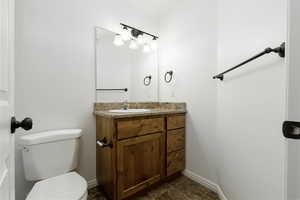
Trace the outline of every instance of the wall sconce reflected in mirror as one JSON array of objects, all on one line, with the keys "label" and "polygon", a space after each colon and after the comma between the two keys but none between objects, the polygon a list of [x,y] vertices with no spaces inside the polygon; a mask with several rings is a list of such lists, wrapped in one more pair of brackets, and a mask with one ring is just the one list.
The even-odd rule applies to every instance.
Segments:
[{"label": "wall sconce reflected in mirror", "polygon": [[170,83],[172,81],[174,72],[171,70],[169,71],[167,71],[164,76],[164,79],[166,83]]},{"label": "wall sconce reflected in mirror", "polygon": [[113,42],[116,46],[120,46],[124,45],[124,42],[120,34],[116,34]]},{"label": "wall sconce reflected in mirror", "polygon": [[145,86],[149,86],[151,83],[152,77],[150,74],[148,77],[147,75],[144,79],[144,84]]}]

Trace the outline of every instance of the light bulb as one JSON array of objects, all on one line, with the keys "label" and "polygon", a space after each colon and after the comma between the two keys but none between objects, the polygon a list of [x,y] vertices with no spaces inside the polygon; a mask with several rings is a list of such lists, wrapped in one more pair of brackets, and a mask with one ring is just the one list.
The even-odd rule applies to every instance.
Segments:
[{"label": "light bulb", "polygon": [[124,27],[124,29],[122,31],[121,36],[124,41],[126,41],[130,40],[131,36],[130,30],[126,27]]},{"label": "light bulb", "polygon": [[151,50],[151,48],[149,44],[145,44],[144,47],[143,51],[146,53],[149,53]]},{"label": "light bulb", "polygon": [[133,39],[132,39],[129,46],[130,49],[137,49],[138,47],[138,46],[137,42]]},{"label": "light bulb", "polygon": [[137,39],[138,44],[139,44],[141,45],[145,43],[145,39],[143,35],[144,34],[140,34]]},{"label": "light bulb", "polygon": [[151,41],[150,45],[152,50],[157,50],[157,39],[155,38]]},{"label": "light bulb", "polygon": [[114,42],[113,43],[117,46],[121,46],[125,43],[124,42],[120,34],[116,34],[114,40]]}]

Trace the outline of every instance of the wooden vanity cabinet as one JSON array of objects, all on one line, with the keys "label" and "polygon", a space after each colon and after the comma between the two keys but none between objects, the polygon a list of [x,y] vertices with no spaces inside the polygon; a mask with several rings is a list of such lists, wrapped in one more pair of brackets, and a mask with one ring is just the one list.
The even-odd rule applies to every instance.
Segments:
[{"label": "wooden vanity cabinet", "polygon": [[126,118],[120,119],[108,118],[97,116],[97,141],[106,138],[107,143],[111,142],[112,146],[108,146],[104,148],[97,145],[97,182],[101,186],[108,197],[113,200],[120,200],[125,199],[145,189],[154,184],[164,180],[166,176],[170,176],[183,170],[185,165],[184,140],[185,134],[184,127],[185,115],[163,115],[159,116]]}]

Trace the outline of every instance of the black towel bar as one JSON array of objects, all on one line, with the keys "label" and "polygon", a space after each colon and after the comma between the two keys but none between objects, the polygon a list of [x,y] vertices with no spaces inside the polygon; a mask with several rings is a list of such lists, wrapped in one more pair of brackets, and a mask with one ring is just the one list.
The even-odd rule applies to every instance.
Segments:
[{"label": "black towel bar", "polygon": [[219,74],[214,76],[213,79],[218,79],[222,81],[224,79],[224,75],[229,72],[234,70],[256,59],[266,54],[272,53],[277,53],[280,57],[284,58],[285,56],[285,43],[283,43],[278,47],[273,49],[271,48],[267,48],[262,52],[243,62],[234,67],[231,68]]},{"label": "black towel bar", "polygon": [[122,91],[127,92],[128,90],[128,88],[122,88],[120,89],[95,89],[98,91]]}]

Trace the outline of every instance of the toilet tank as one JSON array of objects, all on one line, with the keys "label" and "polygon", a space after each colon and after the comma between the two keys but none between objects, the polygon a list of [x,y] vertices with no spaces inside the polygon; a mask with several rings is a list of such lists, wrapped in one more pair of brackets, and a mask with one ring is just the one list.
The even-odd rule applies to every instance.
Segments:
[{"label": "toilet tank", "polygon": [[20,137],[20,143],[23,148],[22,152],[23,156],[24,169],[25,173],[25,178],[30,181],[35,181],[45,179],[63,174],[73,170],[77,167],[78,163],[79,151],[79,141],[82,131],[79,129],[66,129],[62,130],[58,130],[35,133],[36,134],[30,134]]}]

